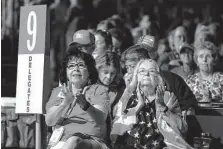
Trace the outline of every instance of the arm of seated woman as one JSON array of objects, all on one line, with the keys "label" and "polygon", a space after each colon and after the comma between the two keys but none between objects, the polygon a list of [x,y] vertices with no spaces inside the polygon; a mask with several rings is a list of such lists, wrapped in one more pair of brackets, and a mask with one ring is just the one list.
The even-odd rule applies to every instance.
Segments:
[{"label": "arm of seated woman", "polygon": [[85,94],[86,95],[82,94],[76,95],[77,101],[77,102],[83,110],[87,112],[95,121],[97,124],[101,124],[100,125],[105,123],[110,106],[109,105],[109,100],[107,92],[102,92],[92,95],[88,93],[91,93],[91,89],[90,91]]},{"label": "arm of seated woman", "polygon": [[56,124],[61,117],[64,110],[67,110],[66,106],[67,106],[63,101],[65,100],[63,98],[59,96],[61,92],[61,88],[58,87],[58,88],[53,89],[52,93],[51,94],[50,98],[46,105],[46,110],[45,121],[48,126],[52,126],[56,125]]},{"label": "arm of seated woman", "polygon": [[46,114],[45,119],[45,123],[46,121],[47,126],[52,126],[56,125],[56,124],[59,120],[60,119],[63,112],[66,106],[62,104],[59,104],[61,105],[51,107]]},{"label": "arm of seated woman", "polygon": [[97,124],[101,125],[105,123],[107,117],[108,111],[109,110],[105,110],[102,106],[98,105],[90,105],[87,111],[90,116],[94,119]]}]

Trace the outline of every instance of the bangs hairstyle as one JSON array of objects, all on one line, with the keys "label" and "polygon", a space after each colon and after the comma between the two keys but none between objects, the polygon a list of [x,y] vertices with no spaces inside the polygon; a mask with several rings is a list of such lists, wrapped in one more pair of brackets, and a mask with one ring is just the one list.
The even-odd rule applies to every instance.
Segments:
[{"label": "bangs hairstyle", "polygon": [[88,71],[89,75],[89,85],[96,83],[96,82],[98,78],[98,74],[95,65],[95,61],[92,56],[92,55],[89,54],[81,51],[74,45],[70,45],[67,50],[65,55],[61,64],[61,69],[59,78],[62,84],[65,83],[67,83],[67,75],[66,71],[68,63],[68,62],[74,58],[79,58],[83,60],[84,61]]},{"label": "bangs hairstyle", "polygon": [[[139,61],[141,59],[145,59],[150,58],[150,57],[147,50],[145,48],[144,49],[142,45],[134,45],[130,47],[125,51],[124,51],[121,57],[122,62],[126,62],[127,60],[134,61]],[[130,57],[126,57],[131,54],[136,54],[137,57],[132,57],[132,58]]]},{"label": "bangs hairstyle", "polygon": [[110,32],[102,30],[97,30],[95,33],[95,35],[99,35],[103,37],[105,39],[105,43],[108,45],[112,45],[112,37],[110,33]]},{"label": "bangs hairstyle", "polygon": [[121,78],[121,72],[120,59],[118,55],[116,53],[112,52],[106,52],[104,55],[97,57],[95,61],[96,61],[96,67],[98,71],[99,72],[101,68],[103,68],[107,66],[113,66],[116,70],[116,76],[114,80],[112,81],[115,82],[119,82]]},{"label": "bangs hairstyle", "polygon": [[207,50],[211,51],[212,57],[213,57],[215,62],[217,62],[218,58],[218,50],[216,46],[214,45],[215,44],[209,41],[202,41],[204,42],[200,42],[195,46],[194,59],[194,60],[197,64],[198,52],[199,52],[203,50]]}]

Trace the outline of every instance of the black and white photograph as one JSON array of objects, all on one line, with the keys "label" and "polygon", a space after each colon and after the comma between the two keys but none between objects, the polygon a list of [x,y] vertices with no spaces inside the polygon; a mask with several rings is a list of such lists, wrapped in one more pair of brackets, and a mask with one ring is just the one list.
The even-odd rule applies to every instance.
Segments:
[{"label": "black and white photograph", "polygon": [[223,149],[223,0],[1,0],[1,149]]}]

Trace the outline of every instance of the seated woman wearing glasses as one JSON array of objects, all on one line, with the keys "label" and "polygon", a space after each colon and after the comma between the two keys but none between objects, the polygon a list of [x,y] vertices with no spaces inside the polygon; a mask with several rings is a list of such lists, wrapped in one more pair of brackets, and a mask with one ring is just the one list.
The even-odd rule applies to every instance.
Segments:
[{"label": "seated woman wearing glasses", "polygon": [[107,128],[105,121],[107,117],[109,107],[109,103],[108,96],[106,89],[102,89],[98,90],[99,85],[91,85],[97,81],[97,72],[95,66],[95,62],[92,56],[84,52],[79,51],[75,46],[70,45],[68,49],[64,59],[62,63],[62,68],[60,76],[60,79],[63,86],[55,88],[52,92],[51,96],[46,106],[46,124],[49,126],[53,126],[54,130],[53,135],[56,130],[61,130],[56,135],[57,137],[61,136],[61,138],[56,139],[57,141],[50,140],[49,145],[53,148],[69,149],[84,148],[106,149],[107,147],[105,143]]},{"label": "seated woman wearing glasses", "polygon": [[214,101],[216,102],[223,101],[223,74],[215,71],[214,66],[215,66],[217,62],[218,52],[216,46],[211,42],[207,41],[203,41],[198,44],[195,48],[194,59],[199,69],[199,72],[189,77],[186,81],[188,85],[191,89],[196,97],[197,101],[202,102],[209,102]]},{"label": "seated woman wearing glasses", "polygon": [[162,73],[161,73],[157,63],[151,59],[145,59],[140,61],[135,68],[133,76],[131,83],[126,87],[132,90],[133,95],[123,95],[119,103],[117,112],[116,117],[114,121],[113,128],[111,134],[111,139],[113,140],[115,148],[120,149],[128,148],[129,149],[145,149],[149,148],[158,149],[162,149],[166,146],[172,148],[174,144],[176,148],[177,145],[179,148],[187,146],[187,148],[191,148],[184,140],[182,136],[184,136],[187,130],[187,126],[186,122],[182,119],[182,115],[180,106],[175,92],[171,92],[168,88],[168,85],[164,83],[164,79]]}]

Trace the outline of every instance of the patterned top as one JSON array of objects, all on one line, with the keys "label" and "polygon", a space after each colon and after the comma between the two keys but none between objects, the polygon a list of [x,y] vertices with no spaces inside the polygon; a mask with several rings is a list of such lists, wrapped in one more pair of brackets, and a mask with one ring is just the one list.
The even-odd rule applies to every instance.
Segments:
[{"label": "patterned top", "polygon": [[186,82],[193,92],[197,100],[197,101],[201,101],[203,98],[203,94],[202,90],[205,88],[207,91],[208,89],[209,98],[216,102],[218,101],[222,101],[223,99],[223,73],[217,72],[216,73],[215,72],[210,80],[204,80],[199,77],[199,73],[197,73],[193,75],[188,77],[186,81]]},{"label": "patterned top", "polygon": [[[151,102],[147,99],[144,106],[137,115],[138,123],[133,126],[133,128],[128,131],[123,135],[118,137],[118,138],[115,145],[115,149],[122,149],[126,148],[137,149],[145,149],[149,148],[154,149],[160,149],[167,145],[163,142],[164,139],[157,126],[156,114],[155,105],[155,99]],[[137,104],[138,100],[134,94],[130,99],[128,103],[127,107],[125,111],[126,112],[131,108],[135,107]]]}]

